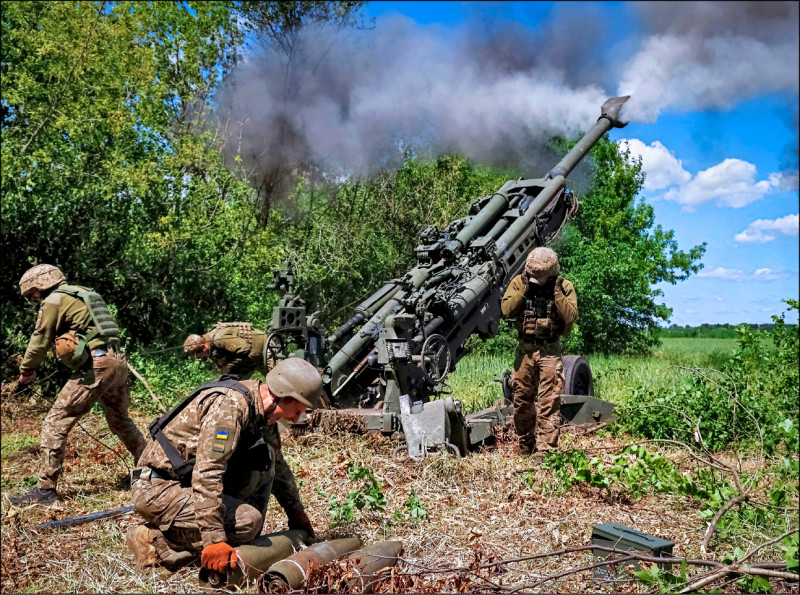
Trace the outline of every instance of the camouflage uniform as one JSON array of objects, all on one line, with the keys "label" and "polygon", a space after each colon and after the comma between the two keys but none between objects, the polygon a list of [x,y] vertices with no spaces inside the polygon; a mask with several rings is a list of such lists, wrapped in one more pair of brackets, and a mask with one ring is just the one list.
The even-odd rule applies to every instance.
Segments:
[{"label": "camouflage uniform", "polygon": [[[527,292],[521,274],[511,281],[502,299],[501,306],[503,317],[516,319],[516,326],[519,333],[519,343],[516,351],[512,381],[515,412],[514,421],[522,452],[544,451],[557,447],[560,430],[561,393],[565,381],[561,356],[560,336],[570,332],[577,316],[577,297],[572,283],[559,277],[539,286],[531,284]],[[531,298],[534,293],[548,303],[554,303],[555,308],[552,317],[555,328],[545,339],[524,332],[523,317],[527,299]]]},{"label": "camouflage uniform", "polygon": [[258,371],[266,376],[267,372],[264,362],[264,348],[267,336],[264,331],[253,328],[250,323],[230,322],[226,323],[217,323],[213,329],[201,337],[210,345],[212,350],[212,358],[216,359],[213,351],[217,351],[219,358],[224,359],[231,372],[245,378],[251,375],[254,371]]},{"label": "camouflage uniform", "polygon": [[[251,541],[260,534],[270,493],[274,494],[288,515],[303,508],[292,471],[282,456],[277,424],[267,425],[260,393],[262,381],[246,379],[243,383],[254,397],[252,407],[240,392],[226,388],[209,388],[203,391],[164,428],[163,432],[185,461],[195,459],[190,486],[184,486],[175,478],[170,461],[159,442],[150,440],[139,462],[144,467],[141,478],[133,486],[133,505],[146,521],[159,529],[166,541],[156,540],[154,544],[161,560],[169,557],[170,550],[199,552],[203,547],[222,542],[238,545]],[[256,460],[242,449],[237,450],[243,435],[265,437],[268,455]]]},{"label": "camouflage uniform", "polygon": [[[77,422],[98,401],[103,410],[109,427],[137,460],[145,445],[144,438],[128,414],[130,396],[127,384],[128,376],[127,360],[116,345],[107,343],[105,338],[97,336],[88,341],[86,348],[91,354],[90,359],[76,371],[71,379],[65,384],[43,422],[41,438],[42,461],[38,488],[55,489],[62,466],[64,450],[68,434]],[[20,367],[22,373],[38,370],[55,338],[71,331],[83,336],[90,336],[95,329],[89,309],[83,300],[64,293],[58,289],[70,288],[62,281],[45,297],[40,306],[35,329]]]}]

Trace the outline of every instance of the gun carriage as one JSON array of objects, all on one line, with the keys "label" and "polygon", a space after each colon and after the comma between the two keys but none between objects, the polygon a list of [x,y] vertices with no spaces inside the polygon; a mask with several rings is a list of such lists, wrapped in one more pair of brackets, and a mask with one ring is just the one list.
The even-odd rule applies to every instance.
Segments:
[{"label": "gun carriage", "polygon": [[[629,97],[616,97],[604,102],[599,120],[544,178],[511,180],[492,194],[474,200],[467,215],[442,229],[431,226],[420,231],[422,243],[415,249],[416,263],[403,277],[392,279],[356,307],[351,318],[327,337],[316,315],[305,317],[305,303],[293,292],[290,274],[276,271],[276,285],[287,291],[275,310],[267,356],[273,359],[292,355],[305,357],[321,368],[326,399],[335,411],[328,414],[358,416],[365,429],[389,434],[403,432],[409,456],[418,457],[443,448],[462,455],[491,436],[492,428],[513,416],[509,370],[500,377],[504,399],[493,407],[463,416],[460,402],[446,395],[446,378],[465,353],[465,342],[473,333],[484,339],[497,335],[501,298],[510,281],[521,272],[529,251],[552,242],[578,208],[578,201],[566,184],[566,177],[608,129],[625,126],[620,120],[620,108]],[[613,414],[613,405],[594,398],[591,371],[582,356],[564,356],[565,381],[563,416],[574,424],[605,420]],[[290,354],[286,347],[293,340],[303,347]]]}]

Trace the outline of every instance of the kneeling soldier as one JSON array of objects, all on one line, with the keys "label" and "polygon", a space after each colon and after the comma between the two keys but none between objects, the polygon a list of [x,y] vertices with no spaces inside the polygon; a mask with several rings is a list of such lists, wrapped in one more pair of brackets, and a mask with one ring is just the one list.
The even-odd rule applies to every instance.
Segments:
[{"label": "kneeling soldier", "polygon": [[191,334],[184,342],[184,353],[202,360],[210,358],[224,374],[235,374],[243,378],[249,377],[254,371],[258,371],[267,376],[267,363],[270,356],[266,350],[266,332],[253,328],[250,323],[236,322],[218,322],[211,331],[202,335]]},{"label": "kneeling soldier", "polygon": [[514,425],[519,438],[519,454],[541,453],[557,447],[560,431],[561,392],[565,382],[561,353],[560,337],[570,332],[578,314],[576,292],[571,282],[559,276],[560,269],[556,253],[548,247],[537,247],[529,254],[522,274],[512,279],[502,299],[501,308],[504,317],[515,318],[519,336],[512,377],[514,404]]},{"label": "kneeling soldier", "polygon": [[140,459],[143,474],[133,487],[133,505],[147,522],[129,529],[126,541],[135,554],[137,568],[160,565],[173,570],[191,560],[200,552],[202,567],[227,573],[235,564],[235,546],[247,543],[260,535],[270,494],[274,494],[287,515],[289,529],[303,529],[313,538],[313,529],[301,503],[293,474],[282,455],[277,422],[282,419],[296,421],[306,409],[321,406],[322,379],[314,367],[303,359],[289,358],[276,365],[264,382],[224,376],[218,381],[205,384],[173,410],[150,424],[152,437]]},{"label": "kneeling soldier", "polygon": [[58,359],[73,370],[73,377],[65,384],[43,422],[41,438],[41,468],[39,483],[23,497],[11,499],[13,504],[29,504],[57,499],[56,486],[61,470],[68,434],[81,417],[98,401],[102,408],[110,430],[119,437],[136,461],[145,447],[145,439],[128,414],[130,402],[127,361],[119,348],[119,329],[105,302],[95,291],[81,286],[68,285],[62,272],[56,266],[41,264],[28,270],[20,280],[21,293],[28,299],[40,304],[37,322],[20,368],[19,382],[26,385],[33,382],[50,346],[54,344]]}]

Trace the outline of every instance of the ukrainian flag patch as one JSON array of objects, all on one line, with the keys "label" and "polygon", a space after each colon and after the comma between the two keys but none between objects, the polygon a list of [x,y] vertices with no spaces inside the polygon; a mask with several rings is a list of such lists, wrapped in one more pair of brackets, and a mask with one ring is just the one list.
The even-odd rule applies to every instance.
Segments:
[{"label": "ukrainian flag patch", "polygon": [[211,447],[211,458],[216,459],[223,458],[231,449],[231,442],[229,439],[232,429],[228,427],[217,427],[215,430]]}]

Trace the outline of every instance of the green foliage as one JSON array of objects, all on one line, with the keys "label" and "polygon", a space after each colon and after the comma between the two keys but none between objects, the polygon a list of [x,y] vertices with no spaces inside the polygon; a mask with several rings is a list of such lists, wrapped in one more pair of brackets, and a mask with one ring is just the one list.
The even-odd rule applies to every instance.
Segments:
[{"label": "green foliage", "polygon": [[[798,329],[784,324],[785,315],[773,317],[775,324],[772,333],[755,332],[745,325],[738,327],[739,338],[736,349],[721,366],[721,374],[713,370],[701,370],[679,389],[667,392],[644,385],[640,386],[618,413],[621,429],[650,438],[675,438],[691,443],[695,442],[694,425],[699,422],[699,429],[707,446],[715,451],[741,441],[751,444],[758,440],[760,428],[767,451],[771,452],[783,440],[789,452],[797,452],[797,432],[798,418],[797,397],[800,386],[798,375]],[[789,303],[789,309],[795,309],[797,304]]]},{"label": "green foliage", "polygon": [[782,558],[786,561],[787,567],[787,571],[795,573],[800,573],[800,565],[798,561],[798,551],[800,540],[800,534],[796,531],[795,533],[783,539],[782,543],[785,547]]},{"label": "green foliage", "polygon": [[568,350],[589,353],[598,351],[603,353],[646,352],[658,343],[657,330],[658,321],[667,321],[672,311],[654,300],[664,293],[653,288],[655,284],[666,281],[673,284],[686,279],[701,268],[699,261],[705,251],[705,244],[693,247],[687,253],[679,249],[673,232],[656,225],[653,208],[642,199],[635,200],[644,181],[640,160],[631,161],[629,151],[604,137],[592,148],[593,182],[591,190],[580,198],[580,210],[574,223],[566,228],[556,247],[564,277],[573,281],[579,301],[579,319],[567,344]]},{"label": "green foliage", "polygon": [[359,487],[351,491],[341,503],[335,495],[329,495],[320,488],[318,493],[329,500],[329,513],[334,524],[344,524],[353,520],[356,511],[365,509],[382,513],[386,507],[386,499],[381,490],[381,486],[370,469],[359,464],[350,462],[347,466],[349,472],[348,476],[351,482],[362,482]]},{"label": "green foliage", "polygon": [[684,558],[677,574],[659,567],[658,565],[654,564],[649,567],[642,568],[634,573],[633,577],[647,585],[657,587],[660,593],[673,593],[677,592],[686,585],[689,579],[687,564]]}]

